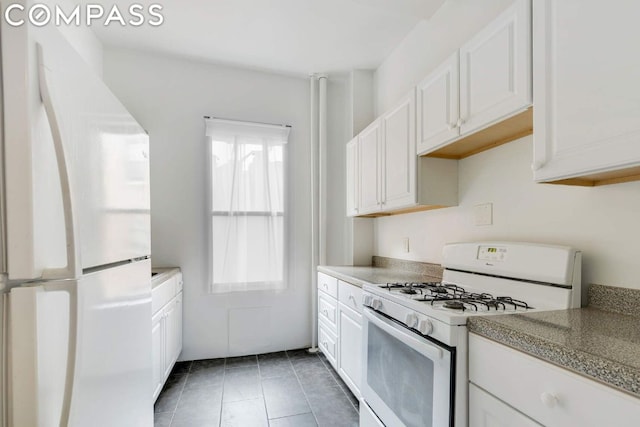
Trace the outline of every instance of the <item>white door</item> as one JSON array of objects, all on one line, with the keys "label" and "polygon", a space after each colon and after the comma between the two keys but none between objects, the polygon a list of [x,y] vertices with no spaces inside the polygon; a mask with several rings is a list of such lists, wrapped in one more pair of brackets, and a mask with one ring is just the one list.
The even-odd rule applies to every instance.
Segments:
[{"label": "white door", "polygon": [[434,150],[455,138],[460,134],[458,125],[460,100],[459,95],[459,55],[457,51],[444,62],[444,63],[426,77],[417,87],[417,154],[424,154]]},{"label": "white door", "polygon": [[164,382],[165,362],[164,363],[165,353],[164,337],[165,333],[164,320],[164,310],[161,310],[152,317],[152,356],[153,396],[155,401],[161,390]]},{"label": "white door", "polygon": [[365,214],[379,211],[381,204],[381,184],[380,180],[381,176],[381,161],[380,157],[381,131],[380,120],[378,119],[359,134],[359,214]]},{"label": "white door", "polygon": [[383,210],[392,210],[416,205],[416,166],[417,158],[416,153],[415,110],[416,102],[416,93],[414,89],[393,108],[381,117],[383,134],[382,141],[382,154],[381,158],[382,164],[382,204]]},{"label": "white door", "polygon": [[359,397],[360,391],[362,368],[362,321],[361,316],[340,302],[339,309],[339,346],[340,350],[339,355],[339,371],[341,375],[357,397]]},{"label": "white door", "polygon": [[152,339],[150,277],[150,260],[145,260],[89,274],[79,280],[77,293],[78,311],[77,345],[73,392],[69,426],[81,426],[152,425],[153,403],[149,387],[152,382]]},{"label": "white door", "polygon": [[12,279],[79,277],[83,268],[95,267],[150,254],[148,138],[145,132],[54,26],[36,27],[29,25],[18,27],[2,25],[6,185],[7,189],[8,271]]},{"label": "white door", "polygon": [[357,137],[346,144],[346,200],[347,216],[354,216],[358,215],[358,193],[357,188],[358,178],[358,139]]},{"label": "white door", "polygon": [[[640,166],[640,115],[638,109],[640,94],[638,83],[640,72],[640,56],[634,53],[640,34],[637,18],[640,14],[640,3],[631,1],[616,3],[614,8],[605,2],[590,0],[541,0],[534,2],[534,41],[536,106],[534,110],[534,167],[536,181],[551,181],[619,169]],[[607,31],[594,31],[594,28],[603,28]]]},{"label": "white door", "polygon": [[461,134],[465,134],[488,125],[493,122],[527,108],[532,103],[531,16],[531,0],[517,0],[513,5],[460,49],[460,96]]},{"label": "white door", "polygon": [[540,425],[516,410],[473,384],[469,384],[469,427],[540,427]]}]

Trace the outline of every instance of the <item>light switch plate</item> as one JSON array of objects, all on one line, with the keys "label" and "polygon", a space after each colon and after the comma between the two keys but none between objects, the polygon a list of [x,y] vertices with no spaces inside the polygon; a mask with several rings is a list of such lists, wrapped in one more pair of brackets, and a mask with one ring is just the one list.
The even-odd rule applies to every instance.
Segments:
[{"label": "light switch plate", "polygon": [[492,225],[492,203],[483,203],[485,204],[476,205],[474,208],[474,217],[475,225],[477,226]]}]

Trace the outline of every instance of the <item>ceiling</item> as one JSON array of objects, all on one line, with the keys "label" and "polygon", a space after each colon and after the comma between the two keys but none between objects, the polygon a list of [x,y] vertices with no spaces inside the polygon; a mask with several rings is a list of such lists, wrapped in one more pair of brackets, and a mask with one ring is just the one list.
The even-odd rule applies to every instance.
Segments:
[{"label": "ceiling", "polygon": [[[415,26],[422,19],[429,19],[445,0],[158,0],[141,4],[157,3],[162,5],[165,22],[157,28],[149,25],[121,27],[117,22],[106,26],[95,24],[91,27],[106,46],[124,47],[186,57],[211,62],[305,76],[314,72],[331,72],[376,68],[393,49]],[[114,0],[112,4],[117,4],[128,20],[127,10],[132,1]],[[85,4],[96,3],[91,0],[80,0]]]}]

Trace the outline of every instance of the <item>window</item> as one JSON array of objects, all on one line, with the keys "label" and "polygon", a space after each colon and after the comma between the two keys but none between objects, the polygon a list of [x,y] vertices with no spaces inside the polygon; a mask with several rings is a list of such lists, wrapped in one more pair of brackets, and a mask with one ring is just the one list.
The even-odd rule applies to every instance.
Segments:
[{"label": "window", "polygon": [[285,197],[285,185],[284,178],[286,145],[289,131],[289,127],[215,119],[207,119],[207,133],[210,152],[210,201],[211,227],[210,246],[211,292],[227,292],[251,290],[284,289],[285,285],[284,275]]}]

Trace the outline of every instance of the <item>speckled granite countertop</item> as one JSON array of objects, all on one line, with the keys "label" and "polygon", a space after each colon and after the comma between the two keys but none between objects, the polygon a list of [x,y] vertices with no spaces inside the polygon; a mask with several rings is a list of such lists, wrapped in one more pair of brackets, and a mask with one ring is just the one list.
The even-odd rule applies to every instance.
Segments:
[{"label": "speckled granite countertop", "polygon": [[437,281],[441,280],[442,274],[442,268],[438,265],[419,262],[399,260],[375,256],[373,259],[373,266],[318,266],[318,271],[352,284],[362,287],[365,284],[383,284],[395,282],[422,282]]},{"label": "speckled granite countertop", "polygon": [[[618,313],[603,309],[612,306],[605,299],[593,305],[594,299],[600,299],[604,295],[615,296],[611,289],[619,289],[628,296],[629,289],[606,287],[595,285],[594,291],[590,293],[591,305],[586,308],[496,316],[472,317],[468,319],[468,330],[472,332],[593,379],[640,397],[640,316],[624,313]],[[640,291],[636,291],[640,301]],[[637,304],[634,312],[639,312]]]}]

